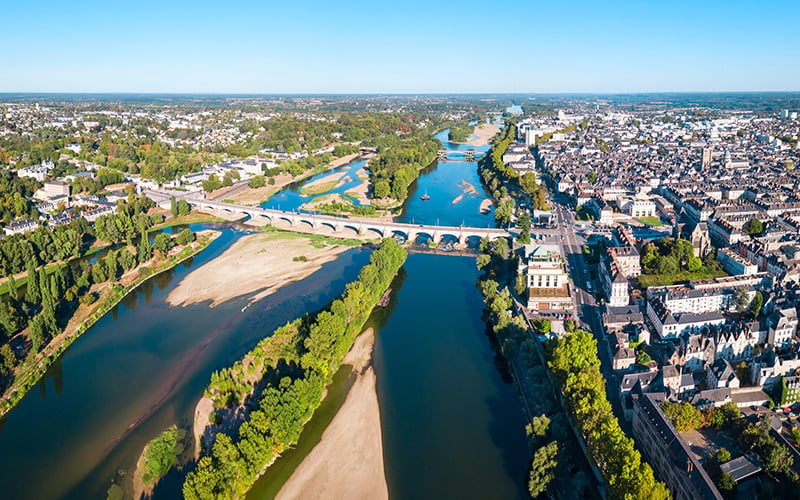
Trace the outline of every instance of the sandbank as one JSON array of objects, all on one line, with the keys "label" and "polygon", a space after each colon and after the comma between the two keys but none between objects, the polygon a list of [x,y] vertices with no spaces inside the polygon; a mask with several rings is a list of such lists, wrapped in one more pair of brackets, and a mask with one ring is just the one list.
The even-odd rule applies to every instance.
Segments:
[{"label": "sandbank", "polygon": [[388,487],[385,479],[379,406],[376,389],[376,377],[372,364],[372,354],[374,342],[374,331],[370,328],[359,336],[343,363],[353,365],[356,379],[343,404],[323,434],[320,441],[305,458],[286,482],[276,497],[278,499],[362,499],[377,500],[388,499]]},{"label": "sandbank", "polygon": [[474,127],[473,134],[474,138],[466,142],[456,144],[467,144],[473,146],[481,146],[488,145],[490,141],[501,129],[495,125],[486,123],[479,123]]},{"label": "sandbank", "polygon": [[[339,245],[327,245],[316,249],[306,237],[271,233],[260,233],[242,237],[220,256],[188,274],[166,299],[171,306],[186,305],[200,302],[211,301],[211,307],[243,295],[251,295],[251,302],[267,296],[289,283],[305,278],[350,247]],[[294,261],[293,258],[305,256],[305,261]]]}]

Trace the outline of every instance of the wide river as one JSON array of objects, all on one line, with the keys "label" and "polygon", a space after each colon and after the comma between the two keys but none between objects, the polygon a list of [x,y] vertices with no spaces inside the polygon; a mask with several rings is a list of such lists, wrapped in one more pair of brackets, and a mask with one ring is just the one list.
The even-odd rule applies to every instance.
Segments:
[{"label": "wide river", "polygon": [[[235,299],[211,309],[204,304],[177,308],[166,305],[166,296],[190,271],[220,255],[247,230],[230,225],[201,225],[192,229],[217,228],[223,234],[198,257],[147,282],[77,341],[0,425],[0,497],[17,499],[104,498],[111,481],[124,482],[145,443],[172,424],[189,427],[195,406],[213,371],[229,365],[276,327],[297,316],[322,307],[343,290],[369,258],[367,250],[350,250],[306,279],[287,286],[242,311],[246,298]],[[377,331],[376,358],[387,480],[392,498],[524,498],[528,455],[521,406],[486,333],[481,317],[482,302],[475,286],[477,274],[473,258],[412,253],[393,287],[391,307],[377,311],[371,322]],[[399,220],[456,225],[490,226],[492,214],[481,214],[477,208],[486,196],[480,184],[474,162],[444,162],[427,167],[415,184]],[[294,466],[285,464],[279,478],[265,476],[251,496],[268,499]],[[156,498],[180,497],[181,472],[173,472],[156,491]],[[299,197],[299,186],[292,186],[284,199]],[[354,173],[361,165],[342,166]],[[419,199],[426,192],[431,200]]]}]

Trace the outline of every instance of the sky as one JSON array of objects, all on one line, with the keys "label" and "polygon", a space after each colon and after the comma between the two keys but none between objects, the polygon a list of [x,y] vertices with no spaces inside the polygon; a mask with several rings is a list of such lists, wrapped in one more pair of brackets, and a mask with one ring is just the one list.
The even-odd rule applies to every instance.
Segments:
[{"label": "sky", "polygon": [[0,46],[0,92],[257,93],[603,93],[725,91],[800,91],[800,40],[795,31],[800,14],[800,1],[751,2],[706,0],[570,1],[419,1],[244,1],[166,0],[61,2],[29,0],[11,0],[3,5],[3,40]]}]

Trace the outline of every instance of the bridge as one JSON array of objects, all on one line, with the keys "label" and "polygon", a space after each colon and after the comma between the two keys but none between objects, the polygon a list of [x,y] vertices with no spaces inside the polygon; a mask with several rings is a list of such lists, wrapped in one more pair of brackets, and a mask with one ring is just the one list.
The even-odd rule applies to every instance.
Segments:
[{"label": "bridge", "polygon": [[187,198],[189,205],[198,210],[226,213],[230,215],[240,214],[249,216],[253,221],[275,226],[279,223],[286,224],[295,231],[315,233],[327,229],[346,237],[348,232],[361,236],[374,234],[375,236],[384,238],[399,235],[412,242],[420,236],[427,236],[438,245],[446,236],[465,246],[470,238],[487,238],[491,240],[510,237],[511,233],[503,229],[491,228],[480,228],[459,226],[419,225],[362,218],[351,218],[259,208]]},{"label": "bridge", "polygon": [[471,150],[452,150],[442,149],[437,151],[437,157],[439,161],[464,161],[460,159],[456,159],[448,158],[448,155],[460,155],[464,156],[466,161],[472,161],[483,156],[486,152],[469,149]]}]

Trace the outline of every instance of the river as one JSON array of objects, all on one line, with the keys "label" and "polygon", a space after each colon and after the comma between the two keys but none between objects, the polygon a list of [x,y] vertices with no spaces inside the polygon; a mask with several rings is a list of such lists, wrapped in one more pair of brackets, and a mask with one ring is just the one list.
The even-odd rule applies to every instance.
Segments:
[{"label": "river", "polygon": [[[308,278],[292,284],[241,311],[245,299],[235,299],[212,309],[203,304],[176,308],[167,306],[165,296],[192,270],[218,256],[245,232],[230,225],[200,224],[191,229],[220,228],[223,234],[204,252],[171,271],[149,280],[78,340],[0,425],[0,488],[3,497],[19,499],[76,498],[103,498],[112,479],[125,484],[124,474],[132,468],[144,444],[172,424],[189,427],[195,405],[214,370],[230,365],[274,328],[299,315],[320,308],[343,290],[367,261],[369,252],[357,249],[346,252]],[[475,283],[477,272],[472,258],[412,253],[393,294],[393,304],[372,320],[377,332],[376,356],[387,478],[392,498],[486,497],[523,497],[528,456],[521,408],[509,380],[502,377],[480,316],[482,304]],[[491,225],[491,214],[481,214],[477,208],[486,196],[480,185],[474,162],[446,162],[429,166],[415,183],[399,220],[454,225]],[[180,494],[181,473],[173,472],[156,492],[155,498],[174,498]],[[285,200],[298,200],[300,185],[284,190]],[[453,204],[467,183],[475,188]],[[353,173],[362,167],[354,162],[341,168]],[[431,198],[426,202],[418,197],[425,191]],[[446,139],[446,130],[437,136]]]}]

